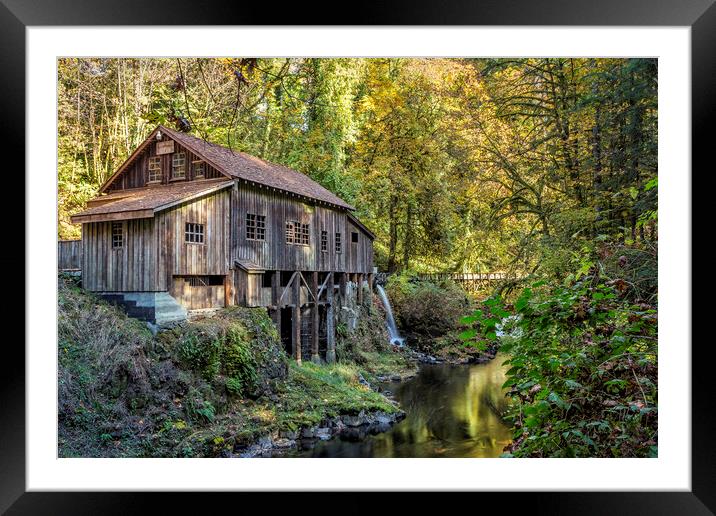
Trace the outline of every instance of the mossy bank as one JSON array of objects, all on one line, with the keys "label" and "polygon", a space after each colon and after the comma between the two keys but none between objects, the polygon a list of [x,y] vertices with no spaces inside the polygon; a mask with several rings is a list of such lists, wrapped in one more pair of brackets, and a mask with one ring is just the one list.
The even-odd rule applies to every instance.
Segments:
[{"label": "mossy bank", "polygon": [[361,427],[379,429],[396,421],[403,415],[396,404],[370,387],[374,380],[386,375],[406,377],[415,373],[416,366],[409,357],[392,349],[382,337],[383,326],[380,312],[366,307],[356,328],[349,332],[343,327],[339,336],[339,363],[330,365],[295,364],[286,356],[274,325],[263,309],[231,308],[153,335],[145,325],[78,287],[70,278],[59,277],[58,323],[59,451],[60,457],[202,457],[255,455],[262,451],[293,447],[301,439],[323,439]]}]

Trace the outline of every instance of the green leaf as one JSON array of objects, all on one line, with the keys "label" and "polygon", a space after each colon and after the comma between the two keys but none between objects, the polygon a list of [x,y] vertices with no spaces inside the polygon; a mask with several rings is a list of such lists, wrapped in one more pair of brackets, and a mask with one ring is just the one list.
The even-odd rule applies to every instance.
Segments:
[{"label": "green leaf", "polygon": [[554,392],[550,392],[550,393],[547,398],[548,400],[558,406],[560,409],[565,410],[569,408],[570,404],[565,402],[558,394]]},{"label": "green leaf", "polygon": [[583,388],[583,385],[578,382],[575,381],[570,379],[566,379],[564,382],[566,387],[569,389],[574,390]]},{"label": "green leaf", "polygon": [[477,333],[478,332],[474,329],[469,329],[464,331],[459,334],[459,338],[464,341],[469,340],[470,340],[476,337]]}]

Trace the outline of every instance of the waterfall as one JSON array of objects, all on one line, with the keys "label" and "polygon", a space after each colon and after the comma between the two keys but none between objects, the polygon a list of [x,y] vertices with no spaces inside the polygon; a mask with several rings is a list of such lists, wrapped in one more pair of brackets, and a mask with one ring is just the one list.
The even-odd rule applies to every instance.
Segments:
[{"label": "waterfall", "polygon": [[380,297],[386,312],[386,322],[391,344],[399,346],[403,346],[405,339],[399,334],[393,315],[391,306],[389,300],[385,291],[381,285],[376,285]]}]

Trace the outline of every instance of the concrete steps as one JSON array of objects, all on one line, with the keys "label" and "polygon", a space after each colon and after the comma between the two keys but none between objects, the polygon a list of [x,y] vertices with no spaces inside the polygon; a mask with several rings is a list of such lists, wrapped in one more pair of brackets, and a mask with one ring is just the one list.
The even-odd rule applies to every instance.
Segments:
[{"label": "concrete steps", "polygon": [[157,325],[164,326],[187,320],[188,315],[187,310],[168,293],[166,292],[157,292],[155,296],[155,302],[154,306],[155,314],[155,321]]},{"label": "concrete steps", "polygon": [[153,323],[161,327],[170,325],[187,320],[187,310],[179,303],[168,292],[121,292],[117,293],[105,293],[100,295],[106,300],[123,308],[129,316],[144,321]]}]

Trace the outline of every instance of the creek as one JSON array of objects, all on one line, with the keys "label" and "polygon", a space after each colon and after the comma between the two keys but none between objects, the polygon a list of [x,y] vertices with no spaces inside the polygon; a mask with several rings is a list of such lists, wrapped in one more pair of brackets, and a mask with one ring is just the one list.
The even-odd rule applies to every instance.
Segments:
[{"label": "creek", "polygon": [[391,392],[406,413],[406,417],[385,432],[354,441],[339,437],[326,441],[319,442],[311,449],[297,452],[295,456],[310,457],[498,457],[511,439],[511,432],[498,415],[504,410],[506,401],[502,386],[505,380],[504,356],[498,354],[496,358],[483,364],[461,365],[440,364],[422,365],[416,376],[404,382],[380,384],[382,388]]}]

